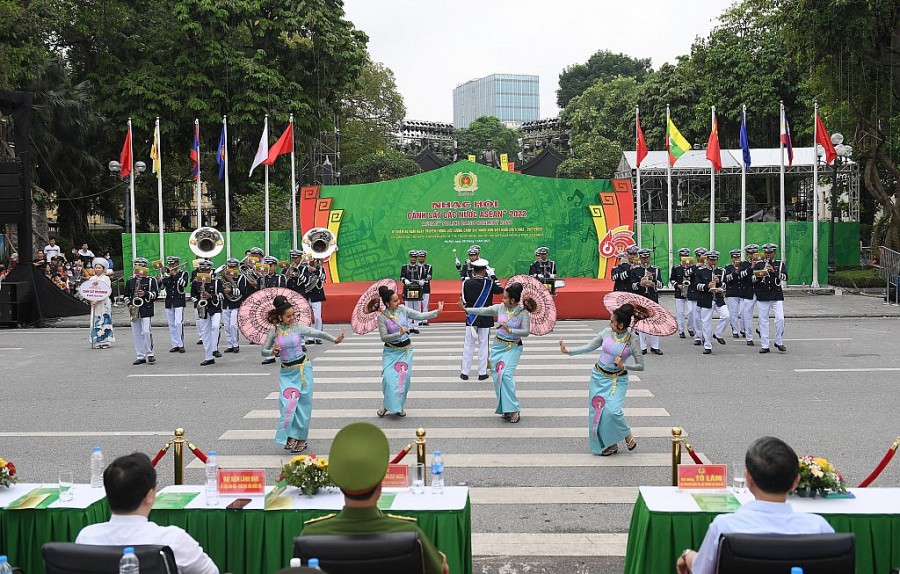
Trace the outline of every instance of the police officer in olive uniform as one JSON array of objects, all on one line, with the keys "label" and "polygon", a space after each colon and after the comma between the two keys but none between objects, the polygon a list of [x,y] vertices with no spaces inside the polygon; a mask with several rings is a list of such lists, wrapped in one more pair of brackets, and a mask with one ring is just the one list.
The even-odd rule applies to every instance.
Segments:
[{"label": "police officer in olive uniform", "polygon": [[[426,264],[427,251],[423,250],[418,250],[418,262],[421,267],[422,265],[422,311],[426,313],[429,309],[430,295],[431,292],[430,283],[432,279],[433,271],[433,266],[427,263]],[[419,326],[428,326],[428,320],[419,321]]]},{"label": "police officer in olive uniform", "polygon": [[765,260],[757,262],[754,266],[754,270],[758,269],[762,273],[758,276],[754,275],[754,292],[756,296],[758,309],[758,328],[761,346],[760,353],[769,353],[769,315],[772,311],[775,316],[775,347],[781,352],[786,352],[786,348],[783,344],[784,322],[784,315],[783,306],[784,296],[781,284],[787,281],[787,269],[783,262],[776,259],[777,245],[769,242],[763,246]]},{"label": "police officer in olive uniform", "polygon": [[[417,531],[422,548],[426,574],[449,574],[446,556],[438,550],[417,525],[416,519],[384,513],[376,506],[382,490],[382,482],[387,471],[390,454],[388,441],[383,431],[374,425],[360,422],[351,424],[341,429],[333,440],[329,457],[329,477],[344,493],[345,503],[341,512],[306,521],[300,536],[333,535],[364,535],[368,534]],[[321,565],[327,569],[329,564],[325,560]]]},{"label": "police officer in olive uniform", "polygon": [[[687,293],[690,282],[690,278],[686,273],[688,265],[681,263],[672,267],[670,274],[670,282],[673,286],[676,306],[676,318],[679,337],[683,339],[686,338],[685,331],[687,322],[687,330],[690,330],[690,323],[688,322],[692,312],[692,302],[687,299]],[[680,258],[690,257],[690,248],[681,248],[678,252]]]},{"label": "police officer in olive uniform", "polygon": [[[631,267],[631,288],[633,292],[658,303],[659,301],[658,289],[662,287],[660,269],[650,264],[651,249],[641,248],[638,253],[641,264]],[[650,339],[650,352],[657,355],[663,355],[660,346],[660,338],[655,335],[647,335],[639,331],[639,340],[642,354],[647,354],[647,339]]]}]

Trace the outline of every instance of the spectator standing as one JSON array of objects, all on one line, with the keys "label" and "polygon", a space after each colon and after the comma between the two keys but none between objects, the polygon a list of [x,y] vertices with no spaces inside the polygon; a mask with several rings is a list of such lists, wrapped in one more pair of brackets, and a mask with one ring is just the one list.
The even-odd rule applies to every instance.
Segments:
[{"label": "spectator standing", "polygon": [[49,244],[44,247],[43,251],[45,259],[48,261],[55,257],[59,256],[61,253],[61,248],[56,243],[55,238],[49,238]]},{"label": "spectator standing", "polygon": [[81,249],[77,251],[77,256],[82,262],[84,266],[90,266],[95,256],[93,252],[88,248],[88,243],[83,243]]}]

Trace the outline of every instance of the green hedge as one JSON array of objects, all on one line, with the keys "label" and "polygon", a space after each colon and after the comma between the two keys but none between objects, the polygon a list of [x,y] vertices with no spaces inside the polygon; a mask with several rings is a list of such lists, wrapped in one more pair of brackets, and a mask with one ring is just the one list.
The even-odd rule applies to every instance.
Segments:
[{"label": "green hedge", "polygon": [[855,268],[857,269],[841,270],[828,275],[828,283],[836,287],[853,288],[877,288],[885,286],[885,279],[879,276],[877,270],[873,268],[865,269]]}]

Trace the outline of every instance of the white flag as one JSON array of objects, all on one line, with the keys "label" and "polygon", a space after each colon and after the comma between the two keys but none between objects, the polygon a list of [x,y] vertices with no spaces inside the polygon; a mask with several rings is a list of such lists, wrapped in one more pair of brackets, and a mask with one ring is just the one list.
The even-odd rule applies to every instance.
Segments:
[{"label": "white flag", "polygon": [[253,170],[259,165],[263,164],[268,158],[269,151],[268,138],[268,126],[266,120],[260,142],[250,170],[250,175],[252,175]]}]

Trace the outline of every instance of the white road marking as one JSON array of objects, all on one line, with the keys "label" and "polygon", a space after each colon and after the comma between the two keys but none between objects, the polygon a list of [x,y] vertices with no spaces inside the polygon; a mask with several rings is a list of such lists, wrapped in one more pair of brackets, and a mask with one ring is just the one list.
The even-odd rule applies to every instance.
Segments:
[{"label": "white road marking", "polygon": [[794,371],[799,373],[806,372],[885,372],[900,371],[900,367],[875,367],[871,368],[821,368],[799,369],[793,369]]},{"label": "white road marking", "polygon": [[5,432],[0,432],[0,437],[23,438],[66,437],[89,437],[122,436],[127,437],[136,436],[173,436],[172,431],[7,431]]},{"label": "white road marking", "polygon": [[[408,393],[410,399],[491,399],[496,398],[495,392],[490,390],[436,391],[412,390]],[[568,390],[526,390],[520,389],[516,391],[518,397],[531,398],[574,398],[587,399],[587,393],[585,389]],[[315,391],[314,400],[361,399],[379,399],[383,396],[381,391]],[[653,394],[649,390],[643,389],[629,389],[626,394],[626,398],[653,398]],[[278,400],[280,392],[271,392],[265,400]]]},{"label": "white road marking", "polygon": [[[464,409],[410,409],[416,418],[483,418],[500,417],[492,413],[492,404],[482,408]],[[578,408],[527,408],[522,411],[521,418],[536,417],[579,417],[587,419],[588,413],[587,406]],[[335,418],[348,418],[359,419],[374,418],[376,407],[369,409],[313,409],[313,415],[314,419]],[[663,408],[631,408],[626,407],[622,410],[627,417],[670,417],[668,411]],[[261,410],[252,410],[242,418],[246,419],[280,419],[280,412],[276,409],[263,409]],[[397,417],[393,415],[386,415],[392,419]]]},{"label": "white road marking", "polygon": [[[586,438],[588,433],[586,426],[564,428],[560,427],[540,428],[524,427],[516,425],[510,425],[505,427],[481,428],[431,427],[427,428],[426,439],[487,439],[502,438],[506,439],[517,438]],[[218,440],[274,440],[275,429],[247,429],[245,430],[229,430],[220,436]],[[634,436],[640,438],[671,438],[671,427],[654,427],[630,427]],[[411,441],[415,439],[415,429],[407,428],[384,428],[383,431],[388,439],[405,439]],[[311,440],[332,440],[340,429],[311,428],[307,437]],[[687,436],[686,432],[681,436]]]}]

